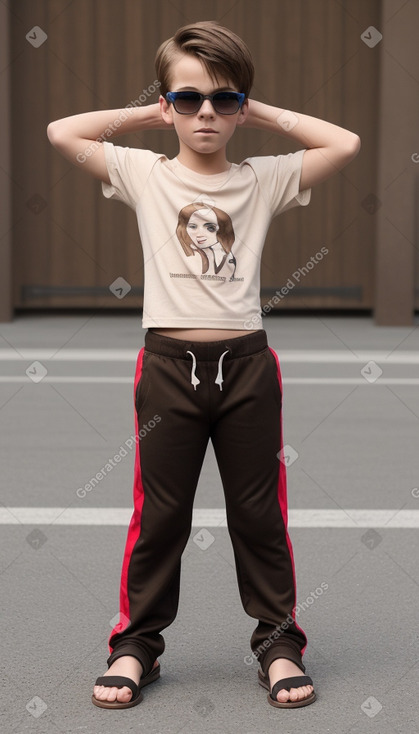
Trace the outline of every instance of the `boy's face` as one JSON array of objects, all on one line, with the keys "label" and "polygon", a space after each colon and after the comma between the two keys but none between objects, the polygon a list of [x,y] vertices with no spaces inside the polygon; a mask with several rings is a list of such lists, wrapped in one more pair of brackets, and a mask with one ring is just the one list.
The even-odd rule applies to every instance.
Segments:
[{"label": "boy's face", "polygon": [[[173,124],[179,139],[180,147],[186,146],[199,153],[205,154],[212,153],[224,147],[233,134],[236,126],[243,123],[247,117],[248,107],[247,99],[240,110],[232,115],[225,115],[216,113],[210,100],[205,100],[196,114],[185,115],[177,113],[172,104],[168,103],[163,96],[159,97],[162,119],[169,124]],[[171,76],[170,92],[193,90],[205,95],[214,93],[219,90],[240,92],[243,90],[236,89],[229,80],[221,77],[215,85],[205,68],[198,58],[189,54],[181,54],[178,61],[173,64]],[[208,133],[197,132],[203,128],[208,128],[216,132]]]}]

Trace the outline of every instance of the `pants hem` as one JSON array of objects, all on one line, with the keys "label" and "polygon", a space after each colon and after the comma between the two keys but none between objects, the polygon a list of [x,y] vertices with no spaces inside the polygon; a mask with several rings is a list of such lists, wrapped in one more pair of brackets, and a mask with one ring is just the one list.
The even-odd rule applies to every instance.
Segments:
[{"label": "pants hem", "polygon": [[154,660],[151,660],[150,656],[141,648],[134,645],[125,645],[127,646],[115,648],[107,660],[108,668],[120,657],[129,655],[134,657],[141,663],[143,670],[142,676],[147,675],[151,670],[154,664]]},{"label": "pants hem", "polygon": [[306,669],[302,661],[301,653],[289,645],[279,644],[281,645],[275,645],[260,656],[258,660],[261,668],[264,675],[268,675],[268,670],[273,661],[279,658],[285,658],[295,663],[304,674]]}]

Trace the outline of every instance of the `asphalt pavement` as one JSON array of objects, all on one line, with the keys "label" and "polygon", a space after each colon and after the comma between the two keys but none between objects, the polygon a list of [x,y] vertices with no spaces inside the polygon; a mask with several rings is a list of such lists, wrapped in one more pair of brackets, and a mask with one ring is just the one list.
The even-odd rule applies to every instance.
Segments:
[{"label": "asphalt pavement", "polygon": [[[134,732],[141,734],[315,734],[418,734],[418,692],[419,340],[419,317],[411,327],[379,327],[367,316],[301,315],[268,315],[264,322],[270,344],[278,353],[284,381],[284,441],[286,445],[290,531],[296,564],[298,621],[309,638],[304,663],[315,684],[318,700],[306,708],[283,710],[268,706],[265,690],[257,684],[257,664],[249,658],[249,640],[257,621],[246,615],[239,599],[232,547],[223,517],[225,502],[214,453],[209,443],[197,490],[192,533],[183,555],[179,611],[175,622],[163,632],[167,648],[160,659],[162,678],[145,689],[141,705],[124,711],[105,711],[93,706],[90,699],[93,681],[106,670],[107,640],[118,609],[119,577],[132,498],[134,417],[132,392],[136,355],[145,342],[140,314],[44,314],[35,312],[18,315],[12,323],[0,323],[1,540],[0,587],[2,630],[0,731],[5,734],[100,734]],[[86,492],[80,492],[123,446],[126,454]]]}]

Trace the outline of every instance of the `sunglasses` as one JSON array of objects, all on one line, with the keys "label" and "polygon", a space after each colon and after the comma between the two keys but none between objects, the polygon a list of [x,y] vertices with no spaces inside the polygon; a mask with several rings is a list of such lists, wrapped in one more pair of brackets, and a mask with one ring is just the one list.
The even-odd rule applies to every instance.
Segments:
[{"label": "sunglasses", "polygon": [[179,92],[168,92],[165,96],[166,100],[173,105],[177,113],[185,115],[196,114],[201,107],[204,100],[209,99],[216,113],[227,115],[235,114],[241,107],[245,99],[245,94],[236,92],[224,91],[226,92],[217,92],[211,95],[205,95],[192,91],[183,91]]}]

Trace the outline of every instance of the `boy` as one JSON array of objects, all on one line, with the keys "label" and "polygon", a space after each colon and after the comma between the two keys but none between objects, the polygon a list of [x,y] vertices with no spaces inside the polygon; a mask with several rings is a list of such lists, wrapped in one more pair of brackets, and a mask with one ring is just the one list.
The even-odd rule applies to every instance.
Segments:
[{"label": "boy", "polygon": [[[254,70],[248,47],[234,33],[210,20],[187,25],[159,47],[155,61],[160,90],[159,103],[129,110],[94,111],[51,122],[47,132],[51,143],[69,160],[102,181],[103,196],[123,201],[136,211],[144,255],[145,277],[142,327],[147,328],[145,343],[138,356],[134,385],[136,433],[140,424],[155,423],[137,448],[135,459],[134,511],[128,532],[121,581],[121,620],[110,635],[107,673],[96,681],[91,701],[103,708],[128,708],[142,701],[141,688],[160,676],[158,658],[166,647],[161,632],[174,621],[178,606],[181,556],[190,534],[194,494],[209,438],[213,443],[225,494],[228,527],[233,546],[240,594],[245,611],[259,621],[249,644],[260,665],[258,682],[269,690],[268,703],[284,708],[308,705],[316,699],[312,679],[306,676],[302,658],[308,640],[295,619],[295,579],[292,548],[287,529],[286,467],[278,458],[282,445],[282,385],[278,358],[268,344],[260,313],[260,258],[267,229],[272,218],[290,207],[309,204],[311,188],[339,171],[357,155],[361,144],[358,135],[324,121],[249,100]],[[238,125],[260,128],[288,137],[304,148],[288,156],[249,157],[239,165],[227,162],[226,145]],[[151,151],[115,146],[102,138],[113,136],[118,119],[117,134],[156,128],[176,129],[180,151],[174,160]]]}]

